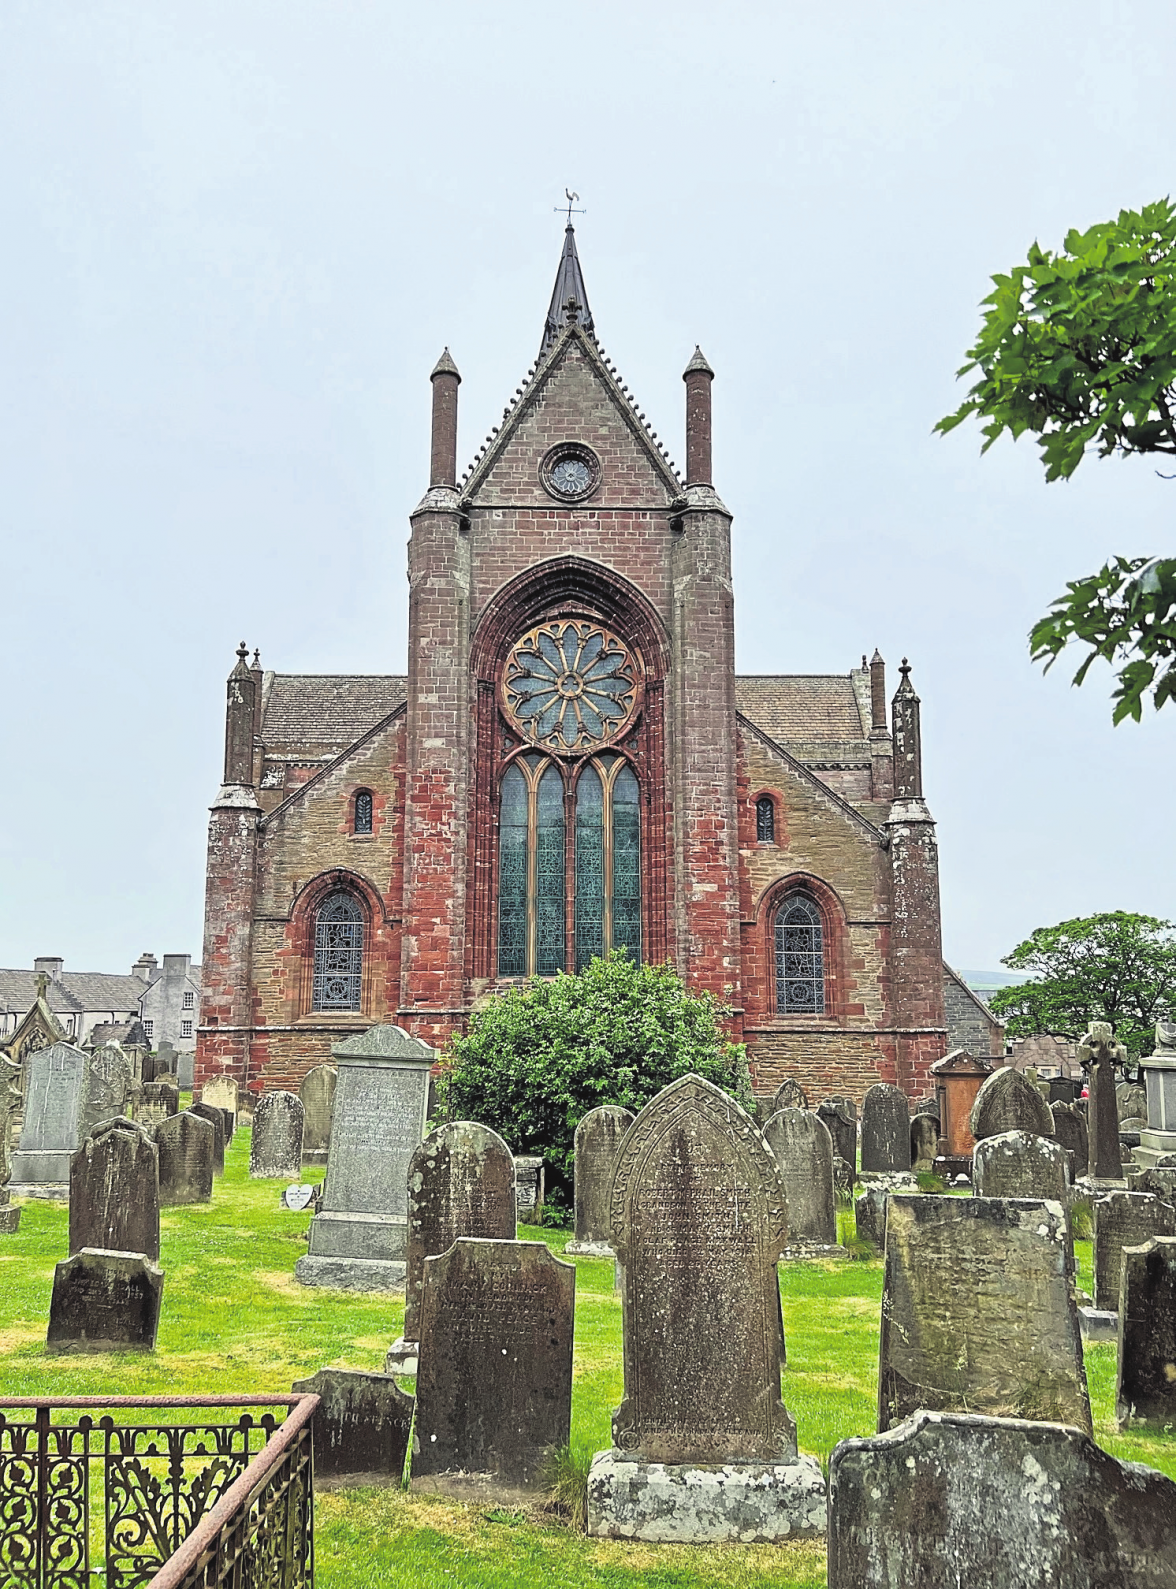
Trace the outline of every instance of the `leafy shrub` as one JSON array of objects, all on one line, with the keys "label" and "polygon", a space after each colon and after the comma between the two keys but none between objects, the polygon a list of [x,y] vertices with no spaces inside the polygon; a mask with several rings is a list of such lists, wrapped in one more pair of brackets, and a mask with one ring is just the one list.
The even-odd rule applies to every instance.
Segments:
[{"label": "leafy shrub", "polygon": [[744,1046],[728,1042],[722,1026],[731,1011],[710,993],[690,991],[670,965],[635,966],[621,949],[575,975],[563,974],[511,988],[473,1013],[468,1033],[454,1037],[444,1058],[438,1098],[445,1118],[477,1120],[499,1132],[514,1152],[545,1155],[549,1197],[566,1199],[572,1180],[575,1129],[580,1119],[597,1105],[618,1105],[636,1112],[667,1084],[693,1071],[736,1097],[749,1111],[753,1106]]}]

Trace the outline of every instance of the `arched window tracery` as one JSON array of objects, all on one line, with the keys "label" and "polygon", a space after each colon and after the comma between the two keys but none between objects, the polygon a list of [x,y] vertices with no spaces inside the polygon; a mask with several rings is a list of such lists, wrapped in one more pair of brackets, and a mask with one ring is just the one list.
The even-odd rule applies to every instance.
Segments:
[{"label": "arched window tracery", "polygon": [[354,814],[353,831],[357,834],[371,834],[373,830],[373,796],[371,790],[358,790],[354,797]]},{"label": "arched window tracery", "polygon": [[761,795],[756,802],[756,842],[775,844],[775,803],[770,795]]},{"label": "arched window tracery", "polygon": [[785,896],[777,911],[775,921],[775,956],[776,1008],[778,1014],[823,1014],[825,1010],[825,954],[823,921],[819,908],[808,894],[797,892]]},{"label": "arched window tracery", "polygon": [[316,912],[312,999],[314,1010],[359,1010],[361,1006],[364,935],[364,913],[358,901],[348,892],[341,890],[329,895]]}]

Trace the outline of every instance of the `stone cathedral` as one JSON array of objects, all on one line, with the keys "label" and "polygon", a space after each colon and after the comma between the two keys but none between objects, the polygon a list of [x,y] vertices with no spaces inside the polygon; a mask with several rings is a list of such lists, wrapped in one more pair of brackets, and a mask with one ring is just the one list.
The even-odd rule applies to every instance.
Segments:
[{"label": "stone cathedral", "polygon": [[988,1038],[991,1019],[942,961],[936,830],[923,794],[919,701],[905,663],[890,705],[881,656],[839,675],[735,676],[729,512],[711,475],[712,370],[698,349],[685,368],[685,474],[679,475],[598,341],[570,223],[538,355],[495,431],[462,476],[457,468],[459,373],[447,350],[433,369],[430,483],[411,516],[408,675],[321,677],[263,671],[243,646],[229,680],[224,781],[211,812],[197,1084],[225,1071],[252,1088],[292,1086],[344,1036],[387,1021],[441,1046],[483,999],[520,979],[574,970],[612,948],[678,967],[690,984],[715,991],[734,1009],[733,1035],[746,1041],[758,1094],[795,1076],[814,1099],[889,1081],[922,1095],[929,1065],[947,1051],[949,1008]]}]

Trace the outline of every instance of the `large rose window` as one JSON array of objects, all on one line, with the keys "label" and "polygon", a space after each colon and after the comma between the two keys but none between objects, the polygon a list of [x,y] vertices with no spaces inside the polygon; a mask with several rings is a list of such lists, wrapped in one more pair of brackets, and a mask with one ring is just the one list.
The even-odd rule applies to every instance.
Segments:
[{"label": "large rose window", "polygon": [[634,657],[617,637],[591,621],[555,621],[536,627],[519,640],[508,656],[503,681],[504,710],[526,740],[564,753],[596,747],[618,736],[628,725],[638,704],[639,670]]}]

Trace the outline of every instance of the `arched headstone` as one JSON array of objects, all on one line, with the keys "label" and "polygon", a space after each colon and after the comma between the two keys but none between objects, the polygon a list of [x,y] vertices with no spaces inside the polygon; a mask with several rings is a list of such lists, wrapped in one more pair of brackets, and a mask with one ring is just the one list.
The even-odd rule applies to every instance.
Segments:
[{"label": "arched headstone", "polygon": [[87,1248],[142,1254],[155,1261],[159,1256],[159,1195],[157,1150],[145,1127],[119,1117],[98,1134],[87,1138],[72,1158],[70,1174],[69,1239],[71,1256]]},{"label": "arched headstone", "polygon": [[1047,1137],[1052,1136],[1053,1120],[1049,1107],[1035,1087],[1013,1066],[1001,1066],[985,1079],[976,1096],[970,1116],[970,1129],[977,1143],[985,1138],[1011,1131],[1023,1131]]},{"label": "arched headstone", "polygon": [[574,1142],[574,1182],[575,1236],[564,1251],[578,1255],[611,1256],[610,1196],[613,1171],[618,1147],[635,1116],[623,1107],[605,1105],[589,1111],[577,1125]]},{"label": "arched headstone", "polygon": [[788,1077],[777,1089],[773,1102],[773,1113],[785,1108],[809,1109],[809,1097],[802,1085],[794,1078]]},{"label": "arched headstone", "polygon": [[275,1178],[296,1179],[300,1176],[304,1119],[303,1105],[296,1094],[282,1090],[263,1094],[254,1112],[252,1131],[249,1174],[251,1178]]},{"label": "arched headstone", "polygon": [[887,1083],[877,1083],[869,1088],[863,1101],[861,1135],[861,1169],[863,1173],[897,1173],[910,1171],[910,1117],[907,1097],[899,1088]]},{"label": "arched headstone", "polygon": [[833,1179],[833,1143],[829,1131],[816,1113],[795,1109],[783,1109],[774,1114],[764,1127],[764,1136],[775,1157],[787,1199],[788,1243],[790,1248],[801,1249],[814,1246],[832,1246],[836,1244],[836,1224]]}]

